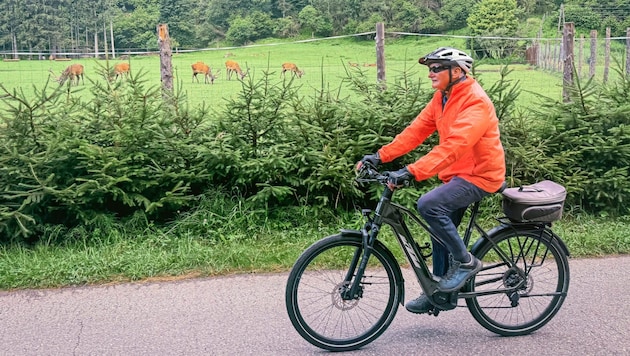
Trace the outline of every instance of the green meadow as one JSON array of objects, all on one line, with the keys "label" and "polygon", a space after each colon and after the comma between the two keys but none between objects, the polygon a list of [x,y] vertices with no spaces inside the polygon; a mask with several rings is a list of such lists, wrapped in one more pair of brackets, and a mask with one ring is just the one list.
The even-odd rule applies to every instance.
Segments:
[{"label": "green meadow", "polygon": [[[217,108],[223,105],[224,100],[234,96],[242,89],[234,74],[231,80],[227,80],[224,62],[228,59],[236,61],[255,80],[262,79],[266,74],[280,81],[284,80],[280,73],[282,62],[294,62],[305,74],[299,79],[295,79],[300,85],[300,94],[307,98],[316,95],[323,90],[337,92],[343,99],[353,94],[342,83],[349,73],[362,72],[377,79],[375,42],[370,40],[344,39],[332,39],[307,42],[264,42],[251,46],[235,48],[220,48],[186,52],[173,51],[172,61],[175,89],[185,95],[190,106],[206,105]],[[49,72],[59,75],[70,63],[82,63],[85,68],[85,83],[76,87],[77,94],[89,99],[91,93],[88,89],[93,81],[103,81],[102,70],[119,62],[126,61],[130,62],[132,75],[141,75],[148,85],[160,86],[160,58],[158,54],[128,56],[119,53],[115,59],[83,59],[67,61],[33,60],[23,59],[16,62],[0,62],[0,84],[10,91],[14,89],[22,90],[27,96],[34,94],[34,88],[43,88],[50,79],[50,86],[57,86]],[[426,69],[417,63],[418,57],[431,51],[440,46],[453,46],[464,48],[464,39],[407,38],[385,40],[385,51],[386,81],[401,79],[403,72],[430,86]],[[479,61],[475,68],[477,76],[485,86],[492,85],[499,77],[501,67],[507,65],[513,70],[508,79],[518,83],[522,90],[519,105],[530,106],[536,99],[535,93],[560,99],[561,93],[561,74],[538,70],[529,65],[517,63],[486,63]],[[199,75],[199,83],[193,81],[191,64],[201,60],[209,65],[217,78],[213,84],[204,84],[203,76]],[[291,75],[286,75],[286,80],[290,79]]]}]

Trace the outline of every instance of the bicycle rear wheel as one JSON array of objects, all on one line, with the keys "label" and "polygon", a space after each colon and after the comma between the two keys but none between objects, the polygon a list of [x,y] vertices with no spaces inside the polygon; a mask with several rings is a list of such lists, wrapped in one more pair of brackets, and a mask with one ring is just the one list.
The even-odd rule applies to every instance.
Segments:
[{"label": "bicycle rear wheel", "polygon": [[[467,306],[473,316],[482,326],[491,331],[504,336],[515,336],[528,334],[542,327],[553,318],[565,300],[569,285],[569,268],[567,256],[561,246],[548,231],[537,229],[519,229],[515,227],[502,230],[489,237],[494,243],[487,241],[474,252],[477,257],[483,261],[484,267],[468,284],[468,291],[479,292],[508,289],[518,287],[510,292],[492,294],[466,299]],[[511,261],[512,267],[507,263]]]},{"label": "bicycle rear wheel", "polygon": [[[373,249],[365,272],[360,283],[359,297],[348,300],[343,300],[341,292],[354,281],[344,281],[356,252],[361,254],[363,250],[361,237],[333,235],[319,241],[304,251],[295,264],[288,278],[285,296],[286,307],[292,324],[302,337],[315,346],[332,351],[346,351],[360,348],[374,340],[384,332],[394,318],[402,298],[403,281],[397,261],[383,245],[377,242]],[[353,280],[356,271],[351,271]]]}]

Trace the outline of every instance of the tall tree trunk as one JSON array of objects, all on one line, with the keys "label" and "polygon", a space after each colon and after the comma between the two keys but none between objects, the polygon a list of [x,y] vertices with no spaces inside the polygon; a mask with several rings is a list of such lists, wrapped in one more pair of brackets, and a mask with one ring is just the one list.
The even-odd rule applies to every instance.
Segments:
[{"label": "tall tree trunk", "polygon": [[115,51],[114,41],[113,28],[113,24],[111,20],[110,21],[110,34],[111,48],[112,58],[114,59],[116,58]]},{"label": "tall tree trunk", "polygon": [[98,31],[95,31],[94,34],[94,54],[96,59],[98,59],[99,55],[98,42]]},{"label": "tall tree trunk", "polygon": [[13,59],[18,59],[17,41],[16,35],[15,32],[12,32],[12,39],[13,55]]},{"label": "tall tree trunk", "polygon": [[74,30],[72,25],[70,25],[70,44],[71,52],[76,52],[75,48],[74,37],[75,37]]},{"label": "tall tree trunk", "polygon": [[108,59],[109,57],[109,52],[107,46],[107,37],[106,24],[104,21],[103,26],[104,46],[104,49],[105,59]]}]

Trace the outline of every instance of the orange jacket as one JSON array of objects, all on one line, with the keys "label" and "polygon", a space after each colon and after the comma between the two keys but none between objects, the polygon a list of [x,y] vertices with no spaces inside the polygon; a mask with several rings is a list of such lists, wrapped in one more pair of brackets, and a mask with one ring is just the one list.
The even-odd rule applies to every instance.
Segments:
[{"label": "orange jacket", "polygon": [[388,144],[384,146],[378,151],[382,162],[388,162],[413,150],[437,130],[440,142],[428,153],[407,167],[418,181],[425,180],[437,174],[443,182],[447,182],[455,175],[470,182],[489,193],[496,192],[504,182],[506,173],[504,153],[499,134],[498,121],[493,104],[479,84],[473,78],[469,78],[453,86],[447,102],[442,111],[442,93],[438,90],[427,105],[409,125]]}]

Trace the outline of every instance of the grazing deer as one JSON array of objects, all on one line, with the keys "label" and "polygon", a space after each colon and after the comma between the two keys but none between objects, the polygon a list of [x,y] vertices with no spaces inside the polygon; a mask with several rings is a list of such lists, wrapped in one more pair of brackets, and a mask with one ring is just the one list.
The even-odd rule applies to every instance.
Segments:
[{"label": "grazing deer", "polygon": [[227,74],[227,79],[230,80],[231,78],[232,73],[237,73],[240,77],[240,79],[243,79],[247,74],[249,70],[248,68],[246,72],[242,71],[238,63],[234,61],[230,60],[229,60],[225,62]]},{"label": "grazing deer", "polygon": [[286,71],[290,71],[294,74],[293,75],[298,77],[299,79],[304,74],[304,70],[299,70],[297,66],[293,63],[287,62],[282,64],[282,70],[281,74],[284,78]]},{"label": "grazing deer", "polygon": [[209,81],[212,85],[216,77],[216,76],[211,73],[211,70],[209,66],[204,63],[200,61],[197,62],[191,65],[193,73],[192,79],[194,83],[195,78],[199,84],[199,80],[197,76],[199,74],[203,74],[204,76],[204,83],[208,83]]},{"label": "grazing deer", "polygon": [[83,65],[79,64],[72,64],[67,67],[61,74],[58,78],[50,68],[50,72],[55,80],[62,86],[66,81],[66,80],[70,79],[70,83],[73,84],[76,78],[76,85],[78,85],[80,79],[84,83],[84,78],[83,80],[84,73],[84,69]]},{"label": "grazing deer", "polygon": [[119,76],[123,77],[128,77],[128,76],[130,72],[130,64],[125,62],[123,62],[115,64],[113,71],[115,76],[114,80],[118,79]]}]

